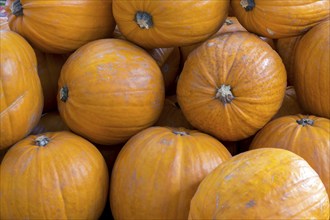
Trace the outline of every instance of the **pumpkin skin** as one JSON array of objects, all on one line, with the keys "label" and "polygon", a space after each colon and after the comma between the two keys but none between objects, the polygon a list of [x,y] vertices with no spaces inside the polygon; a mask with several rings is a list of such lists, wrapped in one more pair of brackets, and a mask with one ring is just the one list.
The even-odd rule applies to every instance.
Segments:
[{"label": "pumpkin skin", "polygon": [[62,119],[60,115],[57,111],[52,111],[54,112],[48,112],[42,115],[41,119],[40,120],[36,126],[33,129],[30,134],[37,135],[35,134],[40,134],[48,132],[64,131],[68,131],[70,130],[67,126]]},{"label": "pumpkin skin", "polygon": [[[64,0],[55,1],[33,0],[6,0],[6,8],[10,29],[18,33],[27,39],[34,47],[39,49],[44,52],[51,53],[68,53],[77,49],[88,42],[98,39],[110,37],[114,29],[115,25],[114,19],[112,13],[112,0],[72,0],[68,1]],[[19,9],[20,5],[23,9],[21,15],[14,15],[20,13]],[[14,3],[15,4],[14,11],[11,10]]]},{"label": "pumpkin skin", "polygon": [[197,191],[191,201],[189,219],[298,219],[329,219],[329,200],[324,186],[318,175],[303,158],[287,150],[270,148],[247,151],[235,156],[221,164],[204,179],[199,186]]},{"label": "pumpkin skin", "polygon": [[310,165],[319,175],[325,186],[329,195],[330,195],[330,120],[325,118],[310,115],[308,116],[299,114],[297,115],[285,116],[272,121],[260,130],[254,138],[251,144],[250,149],[264,148],[265,147],[286,149],[295,153],[305,159]]},{"label": "pumpkin skin", "polygon": [[103,145],[111,145],[123,143],[132,136],[145,128],[149,127],[156,122],[163,108],[165,96],[163,78],[160,70],[154,59],[142,49],[126,41],[117,39],[104,39],[88,43],[79,49],[69,57],[62,69],[59,81],[58,103],[58,107],[61,117],[71,130],[95,143]]},{"label": "pumpkin skin", "polygon": [[130,139],[124,146],[117,157],[112,174],[110,188],[110,204],[114,219],[187,219],[189,210],[189,203],[197,188],[201,180],[210,172],[221,163],[231,157],[227,149],[217,140],[210,136],[194,130],[181,129],[161,127],[153,127],[146,129]]},{"label": "pumpkin skin", "polygon": [[251,136],[267,123],[276,113],[280,107],[285,94],[286,84],[286,75],[285,68],[278,54],[266,43],[253,34],[246,32],[234,32],[220,35],[207,41],[189,55],[178,81],[177,92],[178,101],[183,113],[189,122],[197,129],[210,134],[221,140],[230,141],[237,141]]},{"label": "pumpkin skin", "polygon": [[330,118],[330,75],[330,66],[329,62],[330,58],[330,37],[329,39],[330,31],[330,20],[323,22],[316,26],[303,36],[299,42],[296,50],[294,68],[295,72],[294,79],[294,86],[296,90],[298,100],[301,105],[308,113],[323,117]]},{"label": "pumpkin skin", "polygon": [[[1,219],[97,219],[101,214],[105,205],[108,193],[109,176],[106,164],[101,154],[94,145],[82,138],[70,132],[52,132],[37,136],[31,135],[14,145],[6,154],[1,165],[1,181],[0,185],[1,195],[0,199]],[[48,138],[48,144],[46,139],[44,137]]]},{"label": "pumpkin skin", "polygon": [[1,36],[0,51],[1,49],[0,64],[0,82],[0,95],[1,99],[0,106],[0,137],[0,149],[7,148],[14,144],[21,139],[28,135],[33,128],[38,122],[41,116],[43,105],[43,96],[40,81],[37,72],[37,65],[36,56],[32,48],[25,39],[16,33],[11,31],[0,31]]},{"label": "pumpkin skin", "polygon": [[148,0],[138,1],[129,1],[113,0],[113,14],[119,29],[126,38],[130,41],[145,48],[164,48],[181,46],[196,43],[205,40],[219,29],[227,16],[229,5],[229,0],[214,1],[212,0],[196,0],[174,1],[173,2]]},{"label": "pumpkin skin", "polygon": [[330,8],[329,1],[317,0],[305,0],[283,1],[255,0],[232,0],[231,3],[232,8],[235,15],[241,24],[250,32],[252,32],[262,36],[274,39],[296,36],[302,34],[323,20],[329,18]]}]

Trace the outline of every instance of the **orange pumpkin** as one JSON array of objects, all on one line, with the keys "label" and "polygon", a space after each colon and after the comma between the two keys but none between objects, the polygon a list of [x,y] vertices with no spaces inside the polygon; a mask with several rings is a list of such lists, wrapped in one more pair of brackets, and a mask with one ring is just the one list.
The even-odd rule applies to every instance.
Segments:
[{"label": "orange pumpkin", "polygon": [[303,36],[300,40],[296,49],[294,67],[294,85],[299,103],[308,113],[323,117],[330,118],[330,69],[330,20],[328,20],[316,26]]},{"label": "orange pumpkin", "polygon": [[53,111],[55,112],[48,112],[42,115],[41,119],[40,120],[36,126],[33,129],[30,134],[34,134],[34,135],[43,133],[48,132],[64,131],[68,131],[70,130],[64,122],[61,117],[57,111]]},{"label": "orange pumpkin", "polygon": [[221,164],[204,179],[199,186],[197,191],[191,201],[189,219],[268,219],[272,220],[277,219],[329,219],[329,198],[322,182],[318,175],[304,159],[288,150],[269,148],[248,151],[235,156]]},{"label": "orange pumpkin", "polygon": [[114,17],[119,29],[126,38],[130,41],[145,48],[166,48],[187,45],[199,42],[206,39],[217,31],[223,23],[227,15],[229,6],[229,0],[213,1],[215,0],[201,0],[169,1],[156,1],[152,0],[132,1],[113,0],[113,11]]},{"label": "orange pumpkin", "polygon": [[279,118],[269,123],[257,133],[251,144],[251,149],[263,148],[265,147],[286,149],[295,153],[304,158],[319,175],[325,186],[330,196],[330,123],[329,119],[308,115],[310,116],[300,115],[293,115]]},{"label": "orange pumpkin", "polygon": [[111,209],[115,219],[187,219],[189,210],[190,201],[196,190],[200,182],[204,177],[221,163],[231,157],[230,153],[221,143],[211,136],[193,130],[159,127],[151,127],[139,133],[128,141],[120,152],[115,163],[112,174],[110,188],[110,201]]},{"label": "orange pumpkin", "polygon": [[0,106],[0,149],[7,148],[26,136],[38,122],[41,116],[43,105],[43,96],[40,81],[37,72],[37,65],[36,56],[32,48],[25,39],[16,33],[11,31],[5,31],[1,30],[0,33],[1,36],[0,45],[1,54],[0,59],[0,82],[0,95],[1,99]]},{"label": "orange pumpkin", "polygon": [[232,8],[235,15],[241,24],[249,31],[265,37],[275,39],[296,36],[305,32],[323,20],[329,18],[330,10],[330,5],[328,0],[325,1],[321,0],[305,0],[283,1],[255,0],[232,0],[231,3]]},{"label": "orange pumpkin", "polygon": [[280,107],[285,94],[286,82],[286,75],[285,68],[279,56],[270,46],[255,35],[247,32],[233,32],[220,35],[207,41],[189,55],[178,81],[177,93],[178,101],[187,120],[196,128],[200,130],[213,135],[221,140],[232,141],[236,141],[251,136],[266,124],[276,113]]},{"label": "orange pumpkin", "polygon": [[102,212],[106,203],[108,191],[109,178],[106,164],[101,154],[94,145],[82,138],[70,132],[54,132],[36,136],[32,135],[15,144],[6,154],[1,164],[1,176],[0,189],[1,193],[0,202],[0,219],[98,219]]},{"label": "orange pumpkin", "polygon": [[94,40],[111,36],[115,26],[114,19],[112,13],[112,0],[59,0],[55,1],[33,0],[6,0],[6,10],[8,14],[10,29],[20,34],[30,41],[33,46],[44,52],[53,53],[66,53],[71,52],[83,45]]},{"label": "orange pumpkin", "polygon": [[160,70],[154,59],[142,49],[126,41],[117,39],[104,39],[88,43],[72,54],[64,65],[62,69],[59,81],[58,104],[60,115],[71,130],[95,143],[105,145],[110,145],[122,143],[138,132],[150,126],[156,122],[162,110],[165,98],[164,91],[164,81]]}]

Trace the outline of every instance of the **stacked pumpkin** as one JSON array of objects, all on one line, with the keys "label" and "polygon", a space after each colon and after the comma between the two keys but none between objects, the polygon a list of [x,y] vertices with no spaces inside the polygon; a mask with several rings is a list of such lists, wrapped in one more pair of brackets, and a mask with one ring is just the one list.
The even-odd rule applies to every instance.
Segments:
[{"label": "stacked pumpkin", "polygon": [[270,2],[266,0],[180,1],[144,1],[96,0],[72,1],[6,0],[8,24],[1,25],[1,36],[1,153],[4,157],[0,167],[0,219],[48,218],[65,219],[93,219],[114,217],[121,219],[329,219],[330,116],[329,99],[329,1]]}]

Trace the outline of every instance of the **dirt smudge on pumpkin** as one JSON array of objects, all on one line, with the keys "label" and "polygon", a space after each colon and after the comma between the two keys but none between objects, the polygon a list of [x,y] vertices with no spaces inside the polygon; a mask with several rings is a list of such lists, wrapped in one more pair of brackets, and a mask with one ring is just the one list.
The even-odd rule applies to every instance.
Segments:
[{"label": "dirt smudge on pumpkin", "polygon": [[246,203],[245,207],[247,208],[251,208],[255,206],[256,204],[257,203],[253,200],[250,200],[250,201]]}]

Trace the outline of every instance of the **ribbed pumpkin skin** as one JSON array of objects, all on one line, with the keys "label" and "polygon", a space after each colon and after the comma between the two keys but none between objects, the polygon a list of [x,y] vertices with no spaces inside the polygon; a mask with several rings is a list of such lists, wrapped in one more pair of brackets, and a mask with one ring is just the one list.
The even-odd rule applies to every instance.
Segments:
[{"label": "ribbed pumpkin skin", "polygon": [[[285,68],[278,54],[266,43],[253,34],[246,32],[236,32],[221,35],[216,38],[212,38],[204,43],[190,54],[185,64],[182,72],[178,81],[177,96],[179,104],[187,120],[196,128],[200,130],[213,135],[222,140],[231,141],[236,141],[251,136],[267,123],[275,114],[280,107],[285,93],[286,83],[286,75]],[[229,85],[234,99],[230,102],[226,103],[220,100],[217,96],[219,88],[224,85]]]},{"label": "ribbed pumpkin skin", "polygon": [[[59,81],[58,104],[59,111],[61,116],[70,129],[97,144],[108,145],[123,143],[136,133],[150,126],[156,122],[162,110],[165,97],[163,76],[157,64],[153,58],[142,49],[126,41],[117,39],[104,39],[95,41],[83,46],[70,56],[62,69]],[[66,86],[68,89],[68,97],[66,101],[61,101],[61,89]]]},{"label": "ribbed pumpkin skin", "polygon": [[[251,144],[250,149],[254,149],[267,147],[274,148],[282,148],[293,152],[304,158],[319,175],[325,186],[329,195],[330,195],[330,120],[325,118],[310,115],[308,116],[298,114],[300,115],[296,115],[288,116],[279,118],[269,123],[258,132]],[[313,125],[306,125],[304,126],[297,123],[297,121],[305,118],[313,121]]]},{"label": "ribbed pumpkin skin", "polygon": [[26,136],[38,122],[41,116],[43,105],[43,96],[40,81],[37,72],[37,65],[36,56],[32,48],[25,39],[16,33],[11,31],[0,31],[1,36],[0,45],[1,56],[0,57],[0,82],[0,95],[1,99],[0,106],[0,149],[7,148]]},{"label": "ribbed pumpkin skin", "polygon": [[[113,12],[115,20],[122,34],[129,40],[145,48],[163,48],[187,45],[199,42],[206,39],[217,31],[223,23],[228,13],[229,0],[213,1],[215,0],[197,0],[173,1],[157,1],[151,0],[131,1],[113,0]],[[138,11],[149,13],[152,17],[153,26],[148,29],[139,27],[135,20],[135,16]]]},{"label": "ribbed pumpkin skin", "polygon": [[[221,163],[231,157],[227,149],[216,139],[208,135],[196,131],[190,130],[160,127],[151,127],[141,132],[129,140],[125,145],[117,157],[112,173],[110,188],[110,203],[112,212],[115,219],[187,219],[189,210],[190,201],[196,190],[201,180],[210,172]],[[185,132],[189,135],[183,135],[172,133],[176,131]]]},{"label": "ribbed pumpkin skin", "polygon": [[52,111],[54,112],[48,112],[42,115],[42,116],[38,123],[33,129],[30,134],[34,134],[34,135],[43,133],[48,132],[64,131],[68,131],[70,130],[67,126],[62,119],[60,115],[57,111]]},{"label": "ribbed pumpkin skin", "polygon": [[12,5],[16,0],[7,0],[6,5],[6,10],[8,14],[10,29],[22,35],[31,42],[33,46],[45,52],[52,53],[66,53],[71,52],[83,45],[94,40],[111,36],[115,26],[114,19],[112,13],[112,0],[59,0],[55,1],[33,0],[20,0],[23,10],[23,16],[15,16],[10,9]]},{"label": "ribbed pumpkin skin", "polygon": [[254,0],[255,6],[251,11],[247,11],[242,7],[241,3],[252,1],[250,0],[232,0],[231,3],[232,8],[235,15],[241,24],[249,31],[265,37],[275,39],[296,36],[305,32],[323,20],[329,18],[330,8],[329,0],[302,0],[280,1],[258,0]]},{"label": "ribbed pumpkin skin", "polygon": [[330,62],[329,64],[330,56],[330,20],[323,22],[312,29],[301,38],[296,50],[294,68],[295,69],[294,84],[296,91],[298,100],[301,105],[308,113],[323,117],[330,118],[330,73]]},{"label": "ribbed pumpkin skin", "polygon": [[82,138],[69,132],[56,132],[52,133],[43,133],[51,139],[45,147],[35,145],[35,140],[37,136],[32,135],[14,145],[6,154],[1,164],[1,179],[0,188],[1,192],[0,203],[0,215],[1,219],[97,219],[101,214],[107,200],[109,178],[106,164],[101,154],[94,145]]},{"label": "ribbed pumpkin skin", "polygon": [[235,156],[221,164],[202,181],[198,189],[191,202],[189,219],[272,219],[270,220],[279,219],[329,219],[329,200],[324,185],[317,174],[306,161],[292,152],[281,149],[268,148],[248,151]]}]

